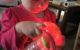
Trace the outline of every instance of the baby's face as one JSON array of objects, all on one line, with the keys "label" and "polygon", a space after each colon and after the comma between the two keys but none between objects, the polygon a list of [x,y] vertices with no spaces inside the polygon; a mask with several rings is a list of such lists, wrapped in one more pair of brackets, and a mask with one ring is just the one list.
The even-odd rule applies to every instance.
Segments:
[{"label": "baby's face", "polygon": [[22,5],[27,9],[29,9],[29,8],[31,5],[31,0],[20,0],[22,1]]},{"label": "baby's face", "polygon": [[[49,2],[47,1],[49,0],[22,0],[22,3],[24,7],[25,8],[29,11],[31,8],[32,10],[37,8],[39,9],[40,7],[42,10],[43,5],[46,5],[44,4]],[[47,5],[49,4],[45,4]],[[48,6],[44,6],[46,7]]]}]

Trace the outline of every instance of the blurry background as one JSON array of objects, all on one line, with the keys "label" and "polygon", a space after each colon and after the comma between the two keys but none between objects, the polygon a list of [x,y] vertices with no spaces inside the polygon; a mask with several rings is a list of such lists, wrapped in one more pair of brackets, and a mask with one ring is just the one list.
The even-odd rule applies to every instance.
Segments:
[{"label": "blurry background", "polygon": [[0,0],[0,5],[5,5],[12,6],[16,6],[17,4],[17,0]]}]

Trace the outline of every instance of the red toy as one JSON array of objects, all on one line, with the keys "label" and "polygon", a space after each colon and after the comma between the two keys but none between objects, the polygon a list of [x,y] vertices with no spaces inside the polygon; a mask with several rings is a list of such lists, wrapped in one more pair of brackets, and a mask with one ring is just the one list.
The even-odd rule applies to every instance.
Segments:
[{"label": "red toy", "polygon": [[[40,27],[39,28],[42,32],[41,36],[40,36],[28,46],[27,45],[26,50],[60,50],[58,49],[57,48],[57,47],[61,47],[63,44],[64,40],[62,35],[59,29],[56,25],[56,24],[49,22],[44,22],[44,25],[46,26]],[[25,44],[25,43],[24,42],[24,44]]]}]

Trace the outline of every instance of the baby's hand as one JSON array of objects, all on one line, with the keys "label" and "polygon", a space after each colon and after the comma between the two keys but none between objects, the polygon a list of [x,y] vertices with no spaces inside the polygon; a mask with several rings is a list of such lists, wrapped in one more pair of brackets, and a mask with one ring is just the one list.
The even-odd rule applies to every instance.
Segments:
[{"label": "baby's hand", "polygon": [[31,38],[41,34],[41,31],[37,28],[43,25],[42,23],[37,23],[30,21],[22,21],[24,22],[20,22],[16,24],[15,29],[18,34],[24,33],[25,35]]}]

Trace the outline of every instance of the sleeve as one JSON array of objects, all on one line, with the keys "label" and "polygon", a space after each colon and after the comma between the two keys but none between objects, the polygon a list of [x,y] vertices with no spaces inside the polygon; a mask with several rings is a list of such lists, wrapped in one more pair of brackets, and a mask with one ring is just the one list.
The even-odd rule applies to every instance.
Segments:
[{"label": "sleeve", "polygon": [[13,21],[13,16],[11,10],[10,9],[6,9],[2,16],[2,20],[1,21],[2,27],[0,33],[0,42],[2,46],[4,49],[5,50],[17,50],[16,43],[16,34],[14,26],[17,21],[15,17]]}]

